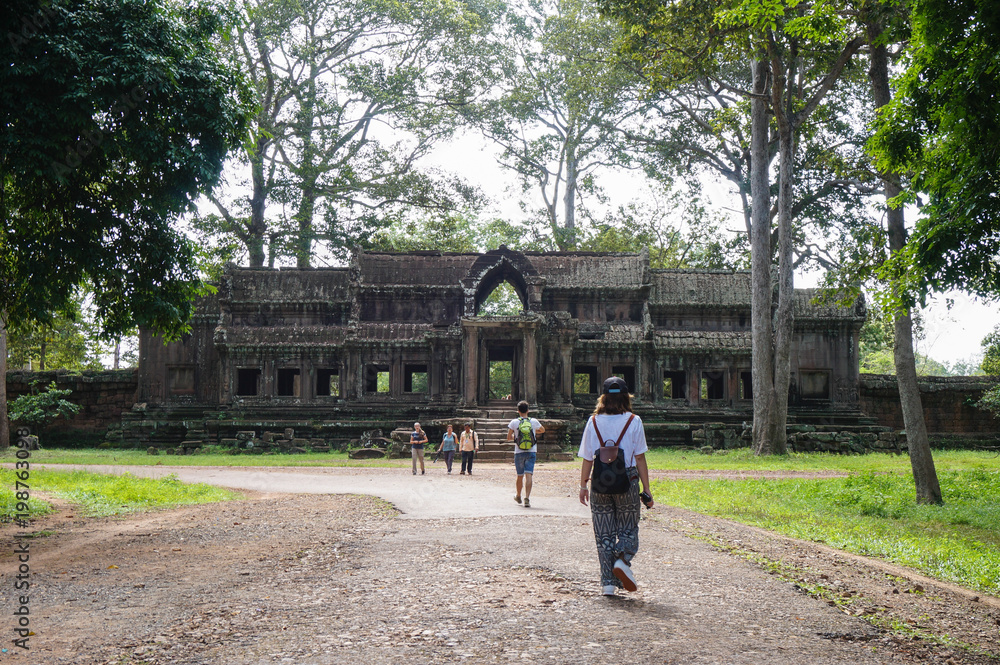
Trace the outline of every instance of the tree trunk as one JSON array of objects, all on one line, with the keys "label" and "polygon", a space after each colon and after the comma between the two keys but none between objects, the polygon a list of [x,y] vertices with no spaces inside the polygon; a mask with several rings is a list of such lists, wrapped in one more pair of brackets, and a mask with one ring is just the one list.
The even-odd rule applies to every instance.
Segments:
[{"label": "tree trunk", "polygon": [[777,304],[774,315],[773,331],[774,339],[774,436],[767,451],[760,450],[758,454],[785,454],[787,450],[787,421],[790,374],[791,344],[794,326],[794,283],[792,221],[794,170],[794,149],[795,128],[791,114],[790,103],[786,108],[785,99],[789,79],[780,60],[772,58],[771,65],[772,78],[771,104],[777,122],[779,145],[778,149],[779,167],[778,206]]},{"label": "tree trunk", "polygon": [[113,363],[113,369],[118,371],[120,364],[120,340],[116,340],[114,348]]},{"label": "tree trunk", "polygon": [[567,143],[566,168],[566,187],[564,197],[564,238],[559,244],[560,249],[571,249],[576,247],[575,227],[576,199],[578,184],[578,163],[576,155],[576,146],[572,139]]},{"label": "tree trunk", "polygon": [[[894,361],[903,417],[918,503],[943,504],[943,499],[930,447],[918,385],[913,346],[912,320],[908,312],[898,312],[894,320],[895,336]],[[869,74],[876,108],[881,108],[891,101],[886,47],[878,41],[883,29],[877,21],[868,24],[868,36],[872,51]],[[887,207],[888,238],[890,253],[895,254],[904,248],[907,238],[903,207]],[[880,172],[887,202],[902,192],[899,179],[895,174]]]},{"label": "tree trunk", "polygon": [[42,338],[40,344],[39,367],[39,371],[44,371],[46,362],[47,342],[47,335],[44,329],[42,331]]},{"label": "tree trunk", "polygon": [[10,436],[8,417],[8,408],[6,384],[7,362],[7,345],[8,341],[7,330],[7,317],[6,312],[0,312],[0,450],[7,449],[10,444]]},{"label": "tree trunk", "polygon": [[246,242],[249,256],[249,267],[262,267],[265,259],[264,240],[267,229],[265,217],[265,210],[267,189],[263,163],[267,142],[266,137],[259,137],[254,146],[254,152],[250,156],[253,192],[250,199],[250,217],[247,232]]},{"label": "tree trunk", "polygon": [[751,214],[751,324],[752,346],[753,422],[752,439],[755,452],[760,455],[770,452],[773,441],[777,438],[776,425],[777,407],[774,390],[774,362],[772,327],[771,251],[768,135],[769,131],[767,91],[770,70],[768,62],[763,56],[753,62],[753,96],[751,100],[751,147],[750,186],[752,203]]}]

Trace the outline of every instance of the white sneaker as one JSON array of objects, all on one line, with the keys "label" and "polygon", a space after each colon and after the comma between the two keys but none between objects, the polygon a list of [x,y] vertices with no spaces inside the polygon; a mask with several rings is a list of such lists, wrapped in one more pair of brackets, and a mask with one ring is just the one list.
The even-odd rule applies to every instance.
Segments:
[{"label": "white sneaker", "polygon": [[602,595],[607,596],[616,596],[616,587],[613,585],[606,585],[602,587]]},{"label": "white sneaker", "polygon": [[614,563],[613,573],[615,576],[622,584],[627,591],[633,592],[637,590],[636,582],[633,574],[629,566],[622,560],[619,559]]}]

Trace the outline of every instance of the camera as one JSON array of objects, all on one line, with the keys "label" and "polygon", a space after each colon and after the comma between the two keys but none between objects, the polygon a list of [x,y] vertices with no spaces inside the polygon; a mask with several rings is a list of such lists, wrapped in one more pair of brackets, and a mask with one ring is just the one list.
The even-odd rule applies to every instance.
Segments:
[{"label": "camera", "polygon": [[652,503],[653,499],[652,495],[649,493],[644,491],[639,495],[642,502],[648,509]]}]

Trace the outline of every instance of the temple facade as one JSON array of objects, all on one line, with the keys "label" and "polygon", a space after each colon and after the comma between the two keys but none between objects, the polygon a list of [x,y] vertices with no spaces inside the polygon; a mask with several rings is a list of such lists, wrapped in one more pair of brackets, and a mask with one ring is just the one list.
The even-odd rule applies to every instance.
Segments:
[{"label": "temple facade", "polygon": [[[224,426],[213,436],[211,422],[231,423],[230,430],[292,424],[318,435],[370,425],[391,429],[419,419],[482,418],[504,414],[523,398],[544,418],[576,422],[592,409],[604,377],[622,376],[634,392],[636,409],[653,430],[650,439],[690,438],[701,423],[745,423],[752,415],[750,276],[747,272],[651,270],[647,253],[521,252],[503,247],[483,254],[436,252],[387,253],[356,251],[348,268],[264,269],[227,268],[215,294],[201,301],[189,335],[168,344],[148,331],[140,331],[139,402],[131,421],[134,432],[193,428],[209,440],[227,435]],[[789,402],[792,419],[820,423],[851,422],[859,417],[858,336],[866,315],[863,300],[848,308],[816,304],[811,290],[796,290]],[[484,316],[484,303],[503,282],[510,285],[521,303],[519,315]]]}]

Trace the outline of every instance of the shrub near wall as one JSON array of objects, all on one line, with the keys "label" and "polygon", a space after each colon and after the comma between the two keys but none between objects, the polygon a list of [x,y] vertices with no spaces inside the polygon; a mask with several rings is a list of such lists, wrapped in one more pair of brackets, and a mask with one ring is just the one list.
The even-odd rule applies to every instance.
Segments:
[{"label": "shrub near wall", "polygon": [[40,372],[19,370],[6,373],[8,401],[30,392],[33,384],[44,386],[55,381],[57,388],[72,390],[68,400],[81,406],[80,412],[70,419],[59,418],[38,433],[43,446],[58,447],[93,447],[103,443],[108,427],[119,428],[122,412],[131,408],[136,401],[137,381],[137,369],[72,372],[61,370]]}]

